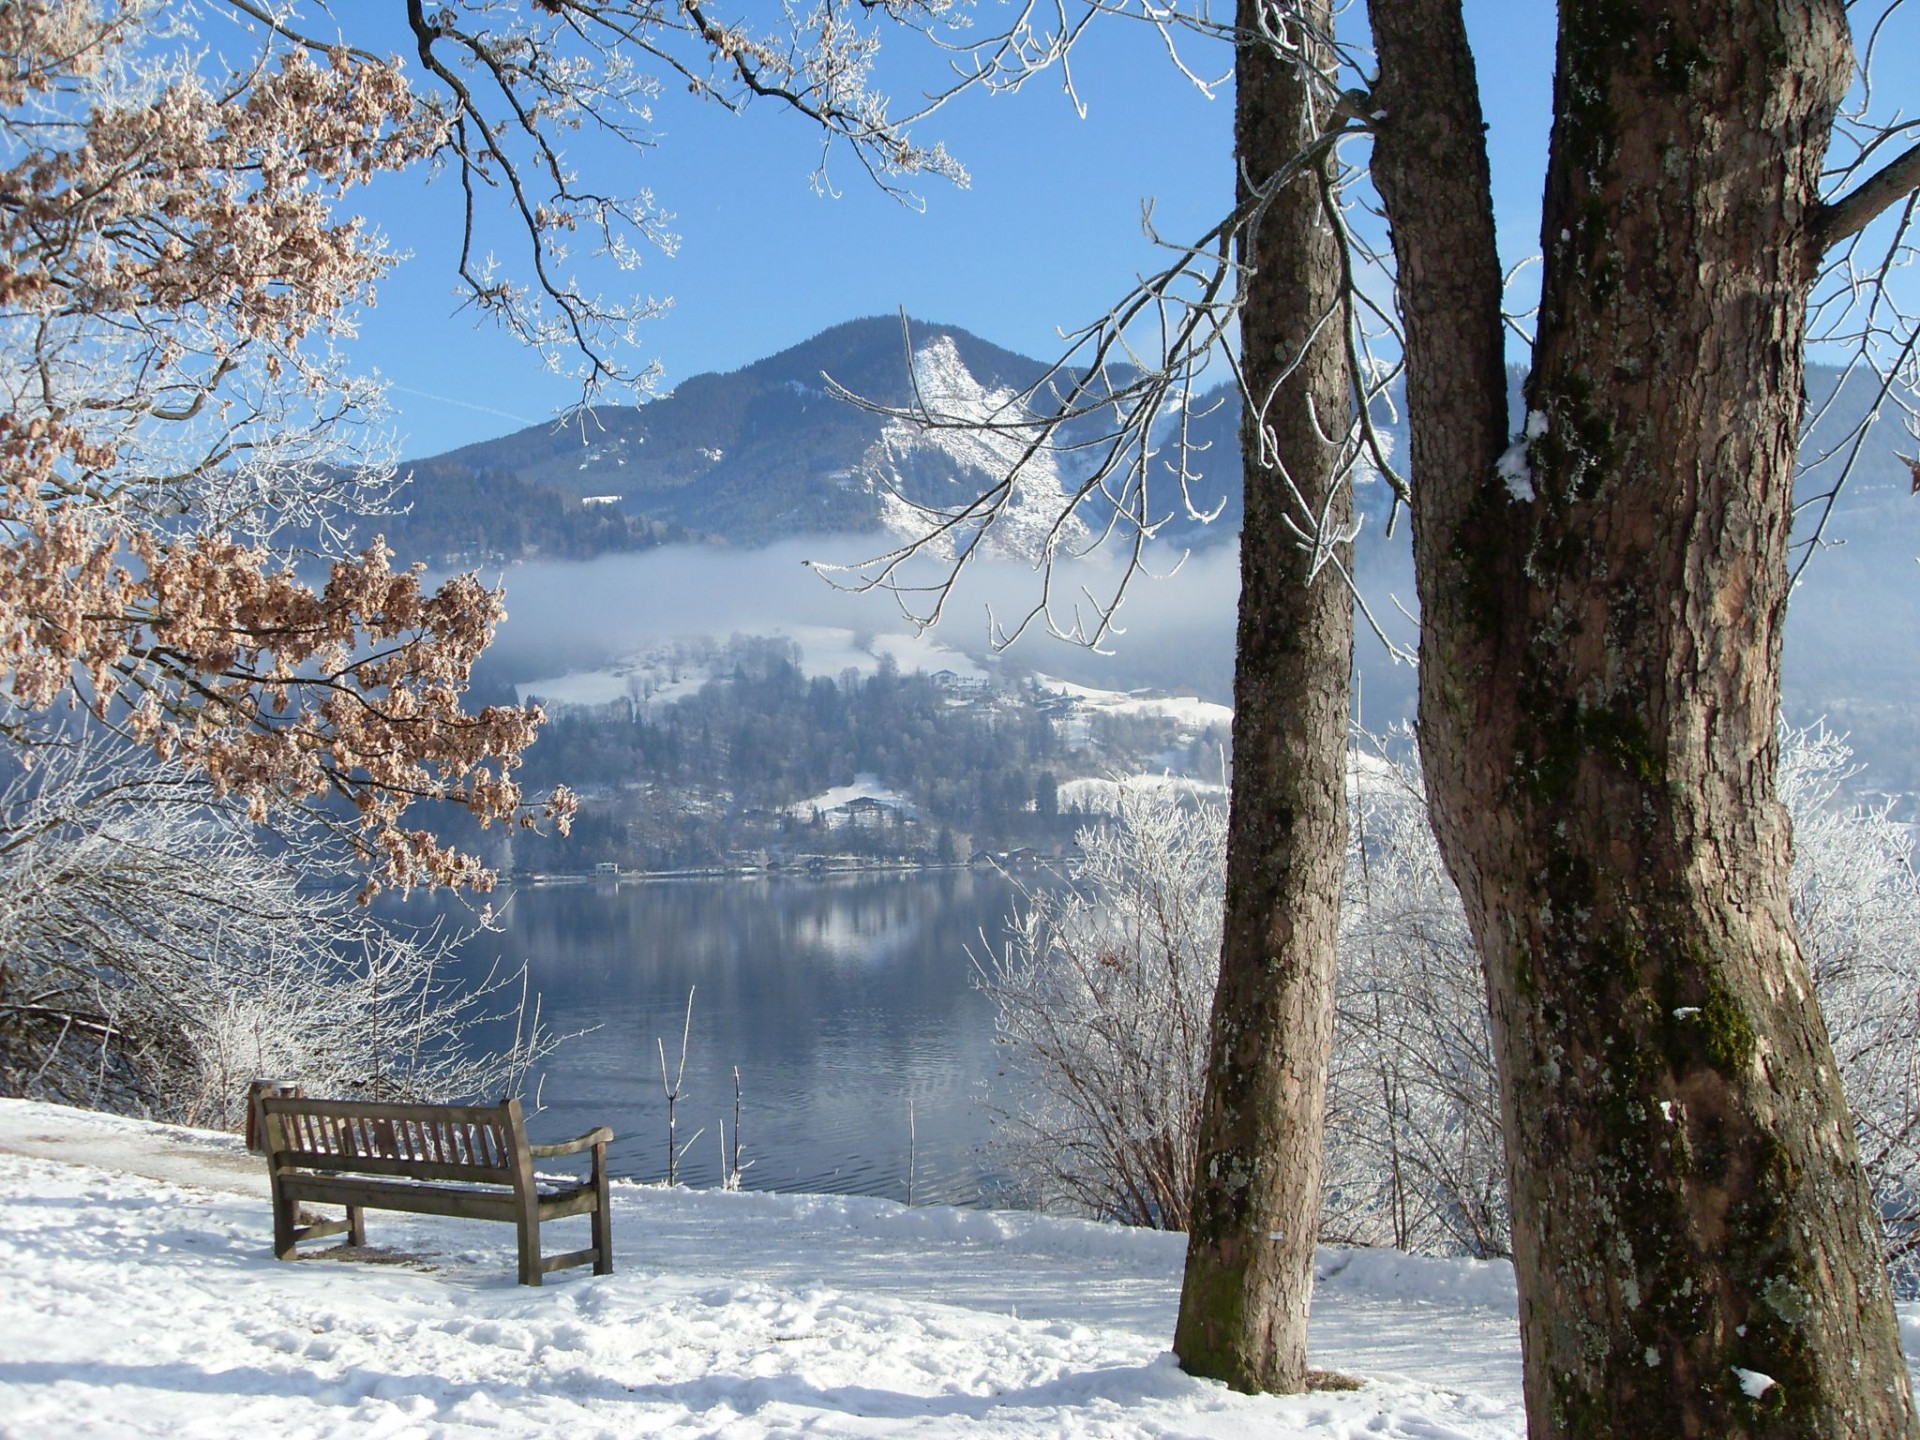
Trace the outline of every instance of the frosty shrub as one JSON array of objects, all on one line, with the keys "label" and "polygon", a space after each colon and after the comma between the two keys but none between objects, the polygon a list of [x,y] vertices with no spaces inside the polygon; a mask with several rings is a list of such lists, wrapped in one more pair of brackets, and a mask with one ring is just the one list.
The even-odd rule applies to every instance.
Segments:
[{"label": "frosty shrub", "polygon": [[1330,1240],[1436,1253],[1505,1254],[1509,1244],[1498,1092],[1478,958],[1461,907],[1428,825],[1425,796],[1417,766],[1375,752],[1355,751],[1349,770],[1349,833],[1327,1133],[1328,1155],[1321,1231]]},{"label": "frosty shrub", "polygon": [[[980,966],[1021,1093],[998,1104],[999,1153],[1032,1204],[1173,1229],[1184,1224],[1221,923],[1226,817],[1220,805],[1126,785],[1110,819],[1079,832],[1080,860],[1058,886],[1027,888],[1003,949]],[[1418,764],[1375,751],[1356,751],[1349,770],[1349,837],[1321,1234],[1330,1241],[1486,1257],[1510,1252],[1499,1097],[1478,957],[1430,829]],[[1778,788],[1794,822],[1793,904],[1881,1216],[1888,1255],[1903,1293],[1920,1293],[1920,889],[1911,866],[1912,839],[1891,803],[1845,803],[1840,788],[1855,772],[1847,745],[1821,728],[1783,732]]]},{"label": "frosty shrub", "polygon": [[1920,1049],[1920,889],[1912,869],[1912,831],[1894,817],[1895,801],[1849,804],[1840,799],[1841,785],[1855,773],[1851,752],[1841,739],[1818,727],[1785,735],[1779,781],[1781,796],[1793,816],[1794,854],[1791,903],[1839,1067],[1899,1294],[1920,1294]]},{"label": "frosty shrub", "polygon": [[999,1154],[1031,1203],[1146,1226],[1180,1230],[1186,1226],[1213,990],[1218,972],[1227,817],[1221,804],[1134,785],[1122,785],[1111,816],[1078,831],[1079,859],[1057,886],[1023,887],[1021,911],[1010,919],[1010,936],[996,954],[975,957],[983,987],[997,1006],[999,1040],[1011,1053],[1018,1092],[996,1105]]},{"label": "frosty shrub", "polygon": [[[454,939],[438,930],[410,931],[376,920],[353,896],[358,874],[328,828],[290,815],[271,833],[250,822],[239,802],[214,798],[205,782],[166,765],[92,747],[41,752],[33,769],[12,771],[0,802],[0,1091],[208,1126],[238,1126],[246,1083],[259,1076],[297,1081],[317,1095],[374,1098],[456,1098],[518,1090],[529,1067],[552,1047],[519,982],[463,990],[445,973]],[[482,1049],[476,1028],[511,1023],[513,1036],[502,1050]]]},{"label": "frosty shrub", "polygon": [[[1364,757],[1356,765],[1329,1136],[1329,1182],[1322,1226],[1329,1238],[1421,1250],[1496,1256],[1510,1248],[1498,1095],[1478,962],[1457,897],[1426,824],[1423,786],[1414,764]],[[1843,740],[1817,727],[1782,732],[1778,790],[1792,817],[1795,846],[1791,900],[1875,1195],[1889,1260],[1903,1294],[1920,1289],[1920,909],[1907,827],[1894,818],[1894,802],[1844,803],[1840,788],[1856,771]]]}]

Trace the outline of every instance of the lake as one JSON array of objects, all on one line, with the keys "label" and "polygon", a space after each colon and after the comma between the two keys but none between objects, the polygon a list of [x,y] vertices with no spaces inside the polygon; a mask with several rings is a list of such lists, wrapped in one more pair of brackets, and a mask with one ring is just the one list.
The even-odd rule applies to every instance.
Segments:
[{"label": "lake", "polygon": [[702,1187],[721,1183],[721,1128],[732,1146],[735,1065],[741,1074],[743,1182],[747,1188],[909,1197],[921,1203],[980,1204],[1004,1195],[1004,1177],[988,1156],[987,1086],[997,1073],[992,1005],[975,989],[969,949],[1001,934],[1017,893],[999,873],[960,870],[784,879],[681,880],[525,887],[495,898],[503,929],[471,939],[460,961],[468,977],[527,964],[549,1029],[583,1031],[547,1062],[534,1138],[549,1141],[606,1123],[617,1133],[609,1161],[615,1175],[657,1181],[667,1175],[667,1117],[659,1047],[664,1043],[670,1073],[677,1071],[690,991],[692,1019],[678,1110],[680,1144],[700,1131],[678,1166],[681,1182]]}]

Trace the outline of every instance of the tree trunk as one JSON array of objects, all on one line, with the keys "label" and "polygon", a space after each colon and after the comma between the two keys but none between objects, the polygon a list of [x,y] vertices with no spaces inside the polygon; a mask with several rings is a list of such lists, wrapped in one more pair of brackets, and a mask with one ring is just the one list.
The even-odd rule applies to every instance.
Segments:
[{"label": "tree trunk", "polygon": [[[1327,218],[1329,171],[1311,164],[1280,188],[1240,245],[1250,276],[1239,323],[1249,404],[1243,423],[1245,514],[1235,691],[1234,760],[1221,977],[1215,997],[1186,1268],[1174,1345],[1184,1368],[1246,1390],[1300,1391],[1306,1378],[1306,1328],[1321,1185],[1326,1074],[1332,1036],[1334,959],[1345,840],[1344,773],[1353,628],[1351,594],[1331,567],[1318,574],[1295,526],[1311,531],[1317,517],[1343,531],[1352,504],[1341,464],[1352,401],[1337,242]],[[1325,0],[1288,7],[1285,22],[1276,7],[1243,0],[1238,21],[1249,36],[1261,21],[1293,29],[1301,48],[1284,55],[1250,39],[1237,59],[1236,151],[1241,204],[1251,201],[1250,186],[1290,166],[1316,136],[1315,110],[1331,94],[1308,72],[1331,73]]]},{"label": "tree trunk", "polygon": [[1416,558],[1423,617],[1420,736],[1437,832],[1485,962],[1502,1085],[1530,1434],[1548,1436],[1912,1436],[1916,1431],[1876,1226],[1833,1059],[1787,908],[1788,829],[1774,792],[1780,646],[1812,221],[1827,130],[1849,70],[1842,0],[1621,0],[1563,5],[1544,224],[1545,288],[1528,397],[1526,467],[1503,443],[1495,252],[1477,93],[1457,0],[1371,0],[1381,71],[1376,169],[1392,223],[1407,325]]}]

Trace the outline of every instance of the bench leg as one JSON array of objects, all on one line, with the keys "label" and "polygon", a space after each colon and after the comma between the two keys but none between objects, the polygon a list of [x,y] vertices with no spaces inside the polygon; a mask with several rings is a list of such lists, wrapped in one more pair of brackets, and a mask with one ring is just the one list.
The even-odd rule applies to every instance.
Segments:
[{"label": "bench leg", "polygon": [[348,1225],[348,1241],[351,1246],[364,1248],[367,1243],[363,1207],[356,1205],[346,1206]]},{"label": "bench leg", "polygon": [[605,1167],[604,1146],[594,1146],[593,1175],[596,1188],[596,1205],[591,1214],[591,1229],[592,1243],[595,1254],[594,1271],[595,1276],[612,1274],[614,1269],[612,1244],[608,1178]]},{"label": "bench leg", "polygon": [[518,1284],[537,1287],[542,1286],[544,1277],[541,1265],[537,1222],[519,1226]]},{"label": "bench leg", "polygon": [[522,1115],[518,1098],[510,1097],[502,1102],[508,1120],[507,1135],[510,1149],[509,1162],[512,1167],[518,1249],[519,1284],[540,1287],[543,1283],[540,1248],[540,1225],[536,1180],[531,1153],[525,1143]]},{"label": "bench leg", "polygon": [[277,1259],[284,1261],[294,1260],[296,1253],[296,1232],[298,1220],[298,1203],[283,1194],[279,1186],[275,1183],[272,1194],[272,1206],[274,1225],[274,1252]]}]

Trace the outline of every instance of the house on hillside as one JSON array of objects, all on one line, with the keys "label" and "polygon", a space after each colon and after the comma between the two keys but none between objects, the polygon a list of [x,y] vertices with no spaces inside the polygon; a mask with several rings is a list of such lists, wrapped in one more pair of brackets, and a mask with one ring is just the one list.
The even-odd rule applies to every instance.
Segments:
[{"label": "house on hillside", "polygon": [[991,684],[986,678],[977,676],[963,676],[949,669],[942,669],[929,677],[944,694],[960,700],[975,700],[988,698],[991,693]]},{"label": "house on hillside", "polygon": [[856,829],[883,829],[898,813],[897,808],[875,798],[861,795],[838,807],[845,815],[845,824]]}]

